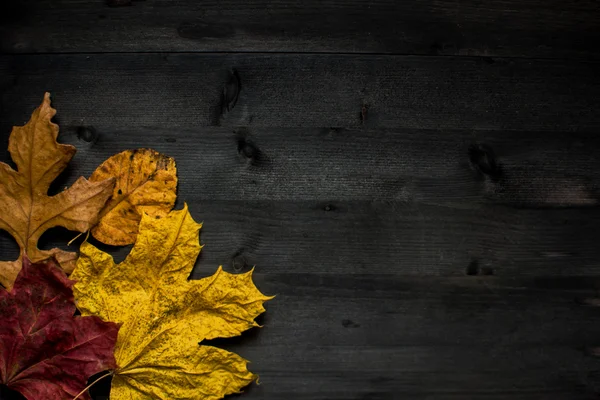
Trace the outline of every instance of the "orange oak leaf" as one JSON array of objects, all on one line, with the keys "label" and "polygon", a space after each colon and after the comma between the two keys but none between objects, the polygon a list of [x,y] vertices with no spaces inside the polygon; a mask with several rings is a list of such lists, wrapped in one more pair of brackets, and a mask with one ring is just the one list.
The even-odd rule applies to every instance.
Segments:
[{"label": "orange oak leaf", "polygon": [[23,126],[14,126],[10,136],[8,149],[17,168],[17,172],[5,163],[0,163],[0,228],[8,232],[14,237],[22,252],[16,261],[0,261],[0,284],[8,288],[12,286],[22,266],[23,253],[27,255],[34,263],[54,257],[65,271],[70,273],[75,266],[76,254],[56,248],[49,250],[41,250],[37,248],[38,239],[47,229],[58,226],[81,232],[88,230],[96,223],[99,211],[104,205],[111,193],[114,183],[112,179],[93,183],[81,177],[69,188],[53,196],[48,196],[48,189],[53,180],[64,170],[76,151],[72,145],[57,144],[59,127],[50,121],[57,111],[50,106],[50,94],[46,93],[42,103],[33,113],[29,121]]},{"label": "orange oak leaf", "polygon": [[143,149],[127,150],[112,156],[101,164],[90,177],[90,182],[97,182],[112,178],[116,179],[112,196],[101,211],[98,224],[90,231],[95,238],[104,243],[112,245],[125,245],[134,243],[137,235],[142,213],[152,216],[166,216],[173,207],[176,199],[177,181],[175,160],[154,150],[142,148]]}]

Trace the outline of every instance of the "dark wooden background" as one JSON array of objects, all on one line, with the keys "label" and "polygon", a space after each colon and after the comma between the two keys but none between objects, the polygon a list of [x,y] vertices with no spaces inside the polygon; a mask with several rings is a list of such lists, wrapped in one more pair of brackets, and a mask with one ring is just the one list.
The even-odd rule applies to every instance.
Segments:
[{"label": "dark wooden background", "polygon": [[[416,0],[194,1],[145,0],[118,7],[118,0],[23,0],[0,4],[0,160],[8,162],[7,141],[11,126],[25,122],[46,91],[51,91],[61,130],[60,141],[76,145],[79,153],[53,190],[69,184],[114,153],[130,148],[150,147],[176,158],[180,178],[178,207],[187,202],[195,219],[204,222],[201,239],[205,246],[193,277],[211,275],[220,263],[232,273],[256,265],[256,283],[263,292],[279,296],[267,305],[263,329],[215,343],[251,359],[251,369],[261,375],[261,386],[253,385],[239,398],[276,400],[425,399],[599,399],[600,387],[600,223],[600,6],[596,0]],[[1,259],[16,258],[18,249],[7,234],[0,236]],[[49,247],[74,236],[57,228],[44,236],[41,246]],[[113,251],[121,260],[129,248]]]}]

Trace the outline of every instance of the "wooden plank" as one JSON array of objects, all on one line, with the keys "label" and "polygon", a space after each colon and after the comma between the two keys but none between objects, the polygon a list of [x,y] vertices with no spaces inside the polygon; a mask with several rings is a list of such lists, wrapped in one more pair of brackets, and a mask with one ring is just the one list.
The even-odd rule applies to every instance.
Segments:
[{"label": "wooden plank", "polygon": [[591,399],[600,383],[599,362],[585,350],[597,345],[600,326],[592,322],[600,315],[600,308],[582,306],[573,300],[579,296],[594,295],[595,289],[549,289],[527,280],[504,280],[491,277],[473,277],[450,279],[424,278],[405,278],[394,275],[354,275],[294,272],[271,273],[258,266],[255,273],[256,284],[266,293],[277,294],[276,298],[267,304],[267,312],[260,321],[264,328],[247,332],[238,338],[208,342],[238,353],[252,361],[251,369],[260,374],[261,385],[251,387],[245,397],[252,399],[393,399],[398,397],[455,399],[462,398],[489,399],[511,398],[524,399]]},{"label": "wooden plank", "polygon": [[575,2],[532,0],[507,0],[482,3],[474,0],[408,1],[381,0],[366,2],[362,1],[310,0],[299,3],[290,0],[197,2],[192,0],[174,2],[169,0],[133,1],[131,7],[110,8],[107,4],[111,1],[37,0],[24,0],[17,2],[3,3],[0,9],[0,52],[127,52],[170,51],[203,52],[209,51],[294,52],[332,52],[536,57],[598,59],[600,53],[596,44],[600,39],[600,11],[593,0]]},{"label": "wooden plank", "polygon": [[[597,239],[600,228],[600,211],[576,209],[558,210],[518,210],[495,207],[476,210],[464,210],[432,206],[407,205],[400,202],[338,202],[334,211],[325,211],[321,202],[235,201],[195,201],[180,192],[180,202],[187,201],[194,219],[205,222],[200,239],[206,245],[201,255],[201,265],[208,269],[200,269],[197,276],[204,276],[221,263],[227,267],[257,265],[269,272],[301,271],[309,273],[329,272],[346,275],[377,274],[394,274],[400,276],[440,276],[491,275],[505,277],[600,276],[600,257]],[[49,230],[40,241],[40,248],[63,247],[76,234],[60,230]],[[6,259],[17,258],[17,247],[3,234],[0,241],[0,252]],[[118,260],[123,260],[129,248],[110,249]]]},{"label": "wooden plank", "polygon": [[252,387],[247,396],[252,399],[279,399],[283,397],[294,399],[394,399],[398,398],[439,399],[533,399],[594,399],[599,382],[597,374],[597,361],[587,359],[573,350],[549,347],[526,349],[427,347],[423,348],[416,346],[377,348],[373,347],[303,346],[289,342],[286,346],[265,346],[260,349],[247,349],[244,356],[260,362],[252,362],[251,367],[260,374],[261,385]]},{"label": "wooden plank", "polygon": [[[134,126],[178,130],[218,125],[230,127],[338,127],[594,132],[600,128],[599,100],[600,80],[596,63],[573,63],[545,60],[532,61],[503,59],[490,63],[473,58],[393,56],[202,54],[91,54],[75,55],[0,56],[1,111],[3,115],[22,115],[41,99],[43,90],[53,91],[62,116],[67,124],[80,123],[105,126],[112,129]],[[230,84],[232,67],[237,71],[241,90],[236,102],[233,96],[234,88]],[[227,112],[222,101],[224,86],[229,87],[225,101],[234,108]]]},{"label": "wooden plank", "polygon": [[[175,157],[181,177],[180,190],[190,201],[211,200],[293,200],[323,201],[333,207],[336,201],[395,201],[469,209],[491,204],[500,204],[518,207],[592,206],[597,204],[600,184],[600,159],[595,155],[600,147],[600,138],[594,134],[551,132],[466,131],[394,129],[343,129],[291,128],[283,129],[261,128],[252,129],[200,128],[189,130],[154,129],[134,126],[112,129],[110,120],[98,121],[99,125],[80,125],[73,115],[65,115],[58,100],[61,127],[60,142],[77,146],[78,152],[71,163],[72,174],[89,176],[98,165],[115,153],[131,148],[148,147]],[[2,115],[1,120],[23,121],[27,115],[23,112],[16,115]],[[2,161],[9,161],[5,140]],[[9,127],[2,124],[4,138]]]},{"label": "wooden plank", "polygon": [[[79,150],[66,173],[54,183],[53,192],[72,184],[79,175],[88,176],[107,157],[126,148],[151,147],[176,158],[180,176],[178,208],[187,202],[195,219],[206,221],[201,240],[207,244],[201,257],[211,266],[243,261],[277,271],[292,269],[313,272],[331,271],[343,274],[388,273],[395,267],[400,275],[458,276],[469,273],[505,276],[559,276],[600,274],[600,256],[596,239],[600,231],[600,209],[587,206],[596,204],[598,180],[597,138],[593,135],[548,133],[398,131],[335,131],[315,129],[257,129],[243,136],[224,128],[177,131],[136,128],[111,131],[103,125],[94,128],[63,124],[59,141],[76,145]],[[495,172],[485,173],[490,162],[471,165],[469,150],[471,143],[484,143],[493,151],[502,178],[494,182]],[[8,258],[17,256],[16,245],[4,235],[0,237],[0,251]],[[51,241],[44,239],[41,244],[48,248],[68,242],[74,234],[65,232]],[[1,161],[9,162],[5,136]],[[239,145],[242,137],[254,150]]]},{"label": "wooden plank", "polygon": [[[276,295],[276,299],[267,304],[268,311],[262,321],[267,327],[246,339],[218,340],[215,344],[226,345],[242,352],[240,345],[248,348],[289,343],[301,338],[305,345],[336,347],[355,346],[359,348],[378,347],[466,347],[495,349],[549,347],[570,347],[574,350],[586,351],[597,346],[600,326],[592,321],[600,315],[600,308],[582,305],[584,299],[595,298],[600,279],[580,279],[580,285],[569,285],[569,279],[562,279],[561,287],[549,287],[546,282],[538,278],[503,278],[488,276],[474,276],[450,278],[426,277],[404,277],[395,273],[351,275],[329,273],[307,273],[302,271],[274,272],[260,265],[255,268],[255,281],[262,291]],[[204,270],[215,270],[201,260],[200,267]]]},{"label": "wooden plank", "polygon": [[279,295],[268,307],[264,329],[245,338],[217,343],[253,360],[252,366],[260,373],[262,385],[250,390],[251,398],[281,398],[288,394],[295,399],[322,398],[442,398],[446,399],[469,398],[487,399],[502,398],[592,398],[598,387],[598,361],[585,355],[584,349],[596,343],[598,325],[592,323],[600,310],[578,305],[572,300],[582,292],[569,290],[548,290],[524,281],[512,282],[486,278],[431,279],[427,278],[404,279],[390,274],[378,276],[346,276],[342,274],[264,273],[259,267],[256,280],[262,289]]}]

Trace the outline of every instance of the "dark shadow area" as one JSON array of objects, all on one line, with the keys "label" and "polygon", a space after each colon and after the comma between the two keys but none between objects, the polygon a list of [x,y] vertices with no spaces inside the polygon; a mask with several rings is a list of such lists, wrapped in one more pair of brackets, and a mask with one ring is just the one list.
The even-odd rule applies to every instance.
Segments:
[{"label": "dark shadow area", "polygon": [[[96,247],[100,250],[110,254],[113,258],[116,264],[120,263],[125,260],[125,259],[130,252],[134,245],[119,246],[115,246],[109,245],[102,243],[97,240],[90,234],[88,238],[88,242]],[[81,236],[85,237],[85,234]]]},{"label": "dark shadow area", "polygon": [[224,397],[224,399],[231,399],[238,398],[242,399],[248,396],[252,391],[256,384],[254,382],[242,389],[242,393],[238,393],[229,395]]},{"label": "dark shadow area", "polygon": [[[200,345],[212,346],[224,349],[230,351],[235,352],[234,348],[243,346],[248,345],[249,342],[256,340],[261,333],[261,328],[253,328],[244,332],[240,335],[229,338],[219,338],[208,340],[202,341]],[[256,322],[261,326],[265,326],[267,324],[268,313],[264,313],[256,318]]]},{"label": "dark shadow area", "polygon": [[9,389],[6,385],[0,384],[0,400],[26,400],[26,398],[20,394],[20,393],[13,390]]},{"label": "dark shadow area", "polygon": [[63,191],[68,188],[76,181],[77,177],[73,171],[80,170],[74,162],[70,161],[65,168],[59,175],[51,184],[48,191],[48,196],[53,196]]},{"label": "dark shadow area", "polygon": [[[40,238],[38,242],[38,248],[45,250],[49,250],[53,248],[59,248],[66,251],[74,252],[78,252],[80,246],[87,238],[88,242],[104,252],[112,255],[116,263],[122,262],[129,253],[131,251],[132,245],[124,246],[112,246],[104,244],[94,239],[92,235],[85,232],[80,234],[76,231],[71,231],[61,227],[55,227],[46,231]],[[71,246],[67,244],[72,240]]]},{"label": "dark shadow area", "polygon": [[28,14],[28,10],[27,5],[22,2],[1,2],[0,7],[0,22],[5,23],[13,23],[27,19]]},{"label": "dark shadow area", "polygon": [[67,244],[77,236],[79,232],[69,230],[63,227],[53,227],[44,232],[38,241],[38,248],[42,250],[49,250],[55,248],[59,248],[66,251],[75,252],[77,251],[82,240],[86,237],[84,233],[79,237],[69,246]]},{"label": "dark shadow area", "polygon": [[2,136],[2,140],[0,142],[0,161],[10,166],[14,170],[18,170],[15,164],[12,160],[10,153],[8,149],[9,133],[10,135],[11,130],[5,131],[0,131],[0,136]]},{"label": "dark shadow area", "polygon": [[19,257],[20,251],[19,246],[14,238],[7,232],[3,230],[0,230],[0,259],[4,261],[10,261],[15,260]]},{"label": "dark shadow area", "polygon": [[[89,392],[93,400],[108,400],[110,396],[110,391],[112,379],[112,374],[111,376],[107,376],[101,379],[92,386],[90,387]],[[88,380],[86,385],[90,385],[91,383],[95,381],[102,376],[106,374],[106,371],[104,371],[91,376]]]},{"label": "dark shadow area", "polygon": [[205,249],[201,250],[191,271],[188,277],[187,276],[187,280],[202,279],[203,277],[197,278],[199,277],[194,277],[195,273],[200,270],[201,266],[202,264],[203,266],[203,260],[205,257]]}]

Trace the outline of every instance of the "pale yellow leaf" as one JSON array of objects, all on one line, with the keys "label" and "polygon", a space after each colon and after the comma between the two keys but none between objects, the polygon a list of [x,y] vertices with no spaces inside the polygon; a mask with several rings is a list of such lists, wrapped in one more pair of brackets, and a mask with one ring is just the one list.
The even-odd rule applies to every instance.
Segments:
[{"label": "pale yellow leaf", "polygon": [[137,239],[132,251],[122,263],[115,264],[112,257],[86,242],[81,247],[81,254],[71,278],[78,281],[74,288],[76,302],[83,315],[97,315],[106,320],[122,324],[115,349],[118,368],[112,382],[111,399],[170,399],[219,399],[228,394],[238,392],[258,377],[246,368],[247,361],[236,354],[200,343],[205,340],[235,336],[250,328],[258,326],[254,319],[264,311],[263,303],[271,298],[260,293],[252,281],[252,271],[242,274],[229,274],[220,267],[214,275],[200,280],[187,280],[200,251],[199,236],[200,225],[192,219],[186,207],[182,210],[172,211],[165,217],[142,216]]}]

